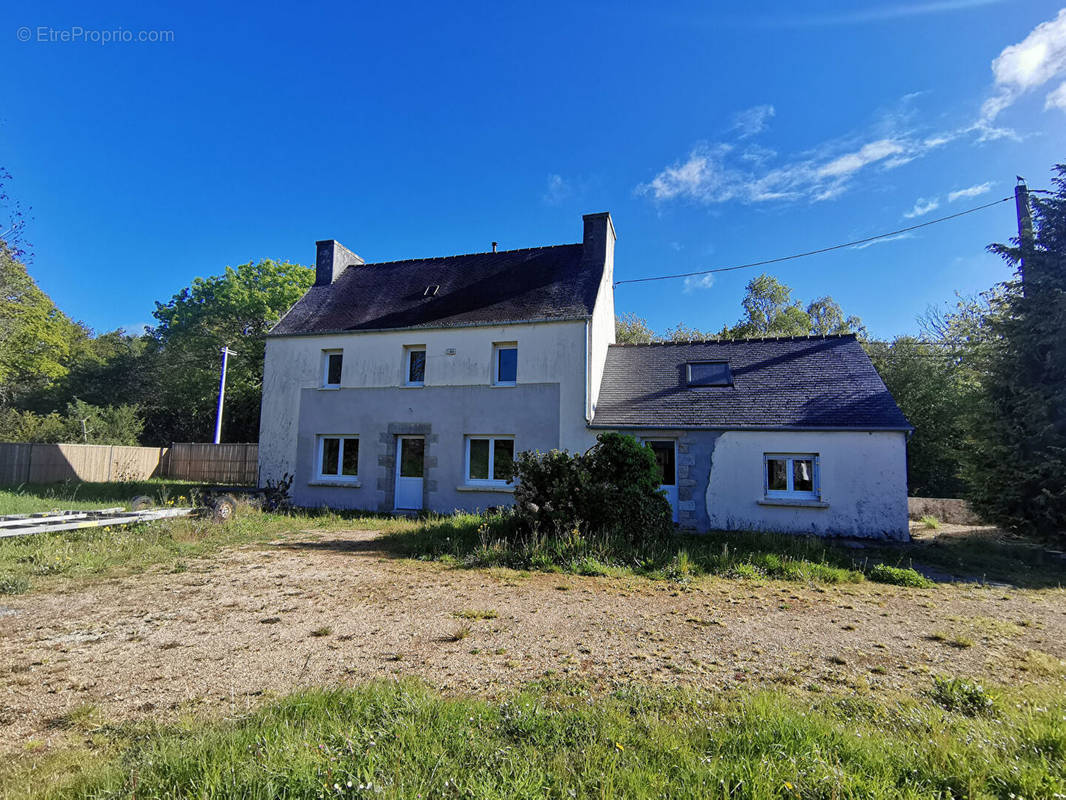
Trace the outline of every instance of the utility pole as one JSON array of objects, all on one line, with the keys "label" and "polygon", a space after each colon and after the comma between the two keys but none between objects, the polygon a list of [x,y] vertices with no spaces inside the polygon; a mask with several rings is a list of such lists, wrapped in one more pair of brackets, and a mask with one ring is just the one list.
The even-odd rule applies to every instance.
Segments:
[{"label": "utility pole", "polygon": [[1032,252],[1034,236],[1032,219],[1029,200],[1029,191],[1024,178],[1018,175],[1015,190],[1016,212],[1017,216],[1020,256],[1020,269],[1022,277],[1022,289],[1024,294],[1031,277],[1027,273],[1027,258]]},{"label": "utility pole", "polygon": [[221,370],[214,437],[214,443],[219,445],[221,436],[225,388],[228,362],[228,356],[238,354],[230,349],[225,345],[220,351],[223,357]]}]

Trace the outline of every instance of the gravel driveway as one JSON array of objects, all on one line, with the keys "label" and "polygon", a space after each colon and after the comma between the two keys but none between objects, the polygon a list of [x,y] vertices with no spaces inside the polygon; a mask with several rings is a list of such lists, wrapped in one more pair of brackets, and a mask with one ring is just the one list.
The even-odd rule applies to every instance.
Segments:
[{"label": "gravel driveway", "polygon": [[91,702],[109,719],[202,710],[225,715],[239,713],[268,696],[308,685],[339,685],[412,674],[445,691],[495,695],[545,676],[577,678],[602,689],[632,682],[683,684],[722,689],[744,684],[789,684],[799,691],[851,686],[889,692],[927,686],[929,673],[971,675],[1005,683],[1050,678],[1066,655],[1066,593],[954,585],[925,590],[878,585],[810,586],[785,582],[707,579],[685,586],[636,578],[593,578],[496,570],[465,570],[394,559],[378,549],[373,532],[351,531],[327,534],[297,533],[275,544],[235,549],[192,563],[185,572],[155,572],[4,599],[0,603],[0,750],[22,748],[31,740],[56,744],[66,735],[61,715]]}]

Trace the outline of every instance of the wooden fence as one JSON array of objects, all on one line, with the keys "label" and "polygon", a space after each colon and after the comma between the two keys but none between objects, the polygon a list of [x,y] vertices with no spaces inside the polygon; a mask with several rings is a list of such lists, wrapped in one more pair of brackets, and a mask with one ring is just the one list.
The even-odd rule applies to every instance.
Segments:
[{"label": "wooden fence", "polygon": [[16,485],[22,483],[51,483],[69,480],[92,482],[116,481],[121,482],[161,477],[219,483],[255,485],[258,475],[258,444],[220,444],[178,443],[166,448],[72,444],[0,443],[0,485]]},{"label": "wooden fence", "polygon": [[258,444],[225,444],[177,443],[170,446],[168,458],[168,473],[170,477],[206,482],[255,485],[258,478]]}]

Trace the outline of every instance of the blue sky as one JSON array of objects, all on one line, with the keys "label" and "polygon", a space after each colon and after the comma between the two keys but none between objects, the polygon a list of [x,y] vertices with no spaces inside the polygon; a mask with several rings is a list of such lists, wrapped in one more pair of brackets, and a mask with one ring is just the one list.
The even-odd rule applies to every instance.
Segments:
[{"label": "blue sky", "polygon": [[[45,3],[5,15],[0,73],[7,77],[0,120],[0,164],[14,175],[9,191],[32,210],[33,275],[64,310],[98,330],[150,322],[152,308],[198,276],[264,256],[312,264],[315,239],[335,238],[371,261],[467,252],[580,241],[582,213],[611,210],[618,230],[617,279],[724,266],[811,249],[920,222],[1011,194],[1015,174],[1046,187],[1050,166],[1066,159],[1066,19],[1057,2],[973,0],[777,3],[756,0],[743,4],[675,3],[660,4],[340,3],[278,9],[269,4]],[[913,331],[926,306],[987,288],[1009,272],[983,248],[1016,232],[1012,204],[1005,204],[895,240],[784,264],[770,270],[806,300],[829,293],[881,338]],[[745,282],[756,272],[737,271],[706,280],[619,286],[616,303],[662,329],[679,321],[713,331],[737,319]],[[88,31],[171,31],[169,42],[60,41],[73,27]]]}]

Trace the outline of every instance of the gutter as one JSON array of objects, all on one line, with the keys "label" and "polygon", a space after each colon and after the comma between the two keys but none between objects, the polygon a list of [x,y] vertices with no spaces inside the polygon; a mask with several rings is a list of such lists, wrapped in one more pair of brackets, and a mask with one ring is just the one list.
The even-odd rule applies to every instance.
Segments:
[{"label": "gutter", "polygon": [[905,433],[909,435],[914,431],[914,427],[886,426],[792,426],[785,425],[775,426],[712,426],[668,424],[662,425],[643,424],[639,425],[618,425],[589,423],[588,427],[592,429],[613,430],[674,430],[697,431],[781,431],[804,432],[896,432]]},{"label": "gutter", "polygon": [[496,321],[478,321],[449,324],[378,328],[340,329],[317,331],[304,331],[288,333],[267,333],[266,338],[273,339],[341,335],[370,334],[390,332],[438,330],[448,330],[468,328],[500,327],[514,325],[585,321],[587,326],[591,318],[591,314],[577,316]]}]

